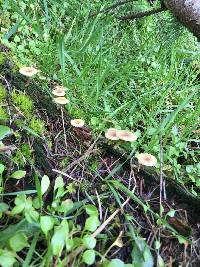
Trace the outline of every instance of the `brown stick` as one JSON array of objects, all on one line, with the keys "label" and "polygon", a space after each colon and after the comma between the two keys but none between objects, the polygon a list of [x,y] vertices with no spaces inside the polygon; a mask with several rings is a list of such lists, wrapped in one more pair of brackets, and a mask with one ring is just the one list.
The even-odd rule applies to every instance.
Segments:
[{"label": "brown stick", "polygon": [[[114,218],[120,211],[122,211],[124,206],[129,202],[130,198],[128,198],[121,206],[121,208],[119,208],[109,217],[107,219],[103,224],[99,226],[96,230],[91,236],[95,238],[96,236],[102,232],[105,228]],[[69,254],[66,261],[66,265],[68,266],[80,253],[86,249],[83,245],[79,247],[78,248],[71,252],[71,254]]]},{"label": "brown stick", "polygon": [[135,19],[144,17],[156,14],[167,10],[165,7],[161,7],[159,8],[150,10],[142,12],[134,13],[127,15],[119,17],[118,18],[118,19],[123,20],[133,20]]},{"label": "brown stick", "polygon": [[103,13],[107,13],[111,10],[113,10],[120,6],[121,6],[133,1],[137,1],[135,0],[123,0],[125,1],[121,1],[107,7],[103,9],[98,12],[97,12],[90,14],[89,18],[90,17],[97,16],[99,14]]}]

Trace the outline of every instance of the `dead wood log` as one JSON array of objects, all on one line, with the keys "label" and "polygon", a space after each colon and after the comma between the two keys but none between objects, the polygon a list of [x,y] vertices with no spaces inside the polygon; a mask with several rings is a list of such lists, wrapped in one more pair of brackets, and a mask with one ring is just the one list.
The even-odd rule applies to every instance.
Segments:
[{"label": "dead wood log", "polygon": [[200,0],[163,0],[164,5],[169,9],[178,20],[179,21],[185,26],[199,39],[200,39]]}]

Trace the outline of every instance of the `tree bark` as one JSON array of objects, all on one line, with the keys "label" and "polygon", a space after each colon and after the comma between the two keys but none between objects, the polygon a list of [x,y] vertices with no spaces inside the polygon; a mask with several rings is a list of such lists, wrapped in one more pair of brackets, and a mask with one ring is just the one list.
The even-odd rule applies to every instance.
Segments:
[{"label": "tree bark", "polygon": [[200,0],[163,0],[164,5],[168,8],[179,21],[185,26],[200,40]]}]

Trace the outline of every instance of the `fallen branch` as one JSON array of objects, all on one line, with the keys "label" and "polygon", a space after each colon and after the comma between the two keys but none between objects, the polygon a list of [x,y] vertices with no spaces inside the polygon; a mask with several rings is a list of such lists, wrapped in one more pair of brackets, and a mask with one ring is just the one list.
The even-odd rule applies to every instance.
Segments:
[{"label": "fallen branch", "polygon": [[123,20],[132,20],[140,18],[149,16],[162,12],[167,10],[166,7],[162,6],[159,8],[150,10],[142,12],[133,13],[123,16],[117,17],[118,19]]},{"label": "fallen branch", "polygon": [[107,13],[111,10],[113,10],[119,7],[120,6],[121,6],[133,1],[137,1],[135,0],[123,0],[125,1],[121,1],[107,7],[97,12],[90,14],[89,18],[90,17],[93,17],[98,15],[99,14],[103,13]]}]

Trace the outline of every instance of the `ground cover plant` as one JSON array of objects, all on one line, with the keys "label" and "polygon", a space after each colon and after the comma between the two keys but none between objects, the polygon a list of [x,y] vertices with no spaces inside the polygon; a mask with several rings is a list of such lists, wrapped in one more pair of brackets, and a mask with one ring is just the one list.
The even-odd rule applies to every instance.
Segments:
[{"label": "ground cover plant", "polygon": [[[177,266],[199,266],[198,236],[198,224],[200,172],[199,151],[199,115],[200,111],[199,92],[199,49],[197,40],[176,22],[169,13],[153,16],[130,22],[123,23],[115,18],[115,14],[102,14],[91,16],[92,13],[108,6],[113,1],[86,1],[82,3],[78,1],[44,1],[36,3],[31,1],[2,1],[1,6],[1,40],[0,67],[1,71],[0,98],[1,103],[0,112],[1,165],[0,196],[1,231],[0,238],[0,265],[5,266]],[[122,7],[117,11],[123,14],[128,10],[141,11],[149,8],[148,1],[138,1]],[[154,167],[144,168],[140,159],[143,152],[153,155]],[[24,66],[34,66],[38,71],[33,77],[27,77],[20,68]],[[127,130],[125,137],[119,136]]]}]

